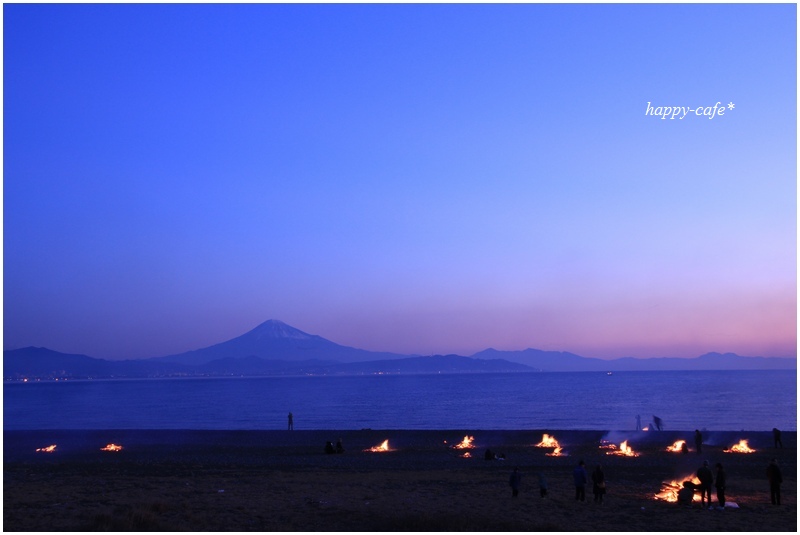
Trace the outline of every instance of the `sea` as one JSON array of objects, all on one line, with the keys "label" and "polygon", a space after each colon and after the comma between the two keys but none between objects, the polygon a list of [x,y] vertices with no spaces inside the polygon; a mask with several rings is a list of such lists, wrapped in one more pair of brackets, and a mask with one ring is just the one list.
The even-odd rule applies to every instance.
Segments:
[{"label": "sea", "polygon": [[3,388],[3,430],[116,429],[276,430],[287,428],[288,412],[292,412],[295,430],[407,429],[412,430],[454,429],[497,430],[635,430],[637,414],[643,426],[651,425],[655,415],[663,421],[663,430],[769,431],[774,427],[791,432],[797,429],[797,375],[795,371],[679,371],[598,373],[592,372],[274,377],[251,377],[5,382]]}]

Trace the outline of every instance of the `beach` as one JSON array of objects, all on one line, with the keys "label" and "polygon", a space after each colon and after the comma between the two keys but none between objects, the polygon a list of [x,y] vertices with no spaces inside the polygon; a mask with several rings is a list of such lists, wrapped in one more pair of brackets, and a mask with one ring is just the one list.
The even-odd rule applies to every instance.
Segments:
[{"label": "beach", "polygon": [[[4,431],[4,531],[627,531],[797,531],[796,488],[796,431],[782,433],[783,448],[774,449],[771,431],[706,431],[701,455],[695,452],[692,430],[677,431],[439,430],[361,430],[229,431],[154,430]],[[701,508],[699,502],[685,505],[655,498],[667,482],[693,475],[704,461],[723,464],[728,477],[726,510]],[[594,503],[591,483],[587,486],[585,502],[576,501],[572,470],[583,459],[589,474],[601,463],[608,488],[602,504]],[[781,506],[771,504],[765,467],[776,457],[783,476]],[[508,478],[515,466],[522,474],[519,496],[513,498]],[[546,434],[558,441],[563,455],[553,457],[554,447],[536,447]],[[344,454],[325,454],[324,443],[342,441]],[[744,439],[754,453],[724,452]],[[666,451],[677,440],[687,441],[689,453]],[[547,497],[540,497],[539,473],[547,479]],[[617,455],[624,440],[634,456]],[[388,440],[388,451],[366,451]],[[123,447],[118,451],[101,451],[109,443]],[[501,458],[485,460],[486,450]],[[55,444],[53,452],[35,451]],[[456,448],[469,442],[472,448]]]}]

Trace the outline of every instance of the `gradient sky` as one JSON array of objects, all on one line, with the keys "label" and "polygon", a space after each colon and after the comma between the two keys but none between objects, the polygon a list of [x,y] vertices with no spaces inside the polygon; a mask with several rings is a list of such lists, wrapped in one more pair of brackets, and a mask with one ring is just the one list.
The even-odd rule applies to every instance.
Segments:
[{"label": "gradient sky", "polygon": [[[271,318],[342,344],[383,352],[471,354],[486,348],[564,350],[590,357],[694,357],[709,351],[796,357],[796,249],[796,5],[66,5],[4,4],[4,349],[34,346],[104,358],[144,358],[197,349],[238,336]],[[651,106],[736,106],[721,116],[664,120],[644,113]]]}]

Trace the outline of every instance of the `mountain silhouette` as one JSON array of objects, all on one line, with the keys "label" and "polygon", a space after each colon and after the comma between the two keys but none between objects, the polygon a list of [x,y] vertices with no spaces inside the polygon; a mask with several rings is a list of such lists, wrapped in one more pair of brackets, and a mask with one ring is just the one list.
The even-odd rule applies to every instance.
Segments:
[{"label": "mountain silhouette", "polygon": [[360,362],[404,358],[409,356],[386,352],[374,352],[340,345],[319,336],[306,333],[278,320],[268,320],[246,333],[230,340],[204,348],[154,359],[161,361],[196,365],[226,358],[258,357],[264,359],[275,359],[292,362],[304,361],[313,359],[344,362]]},{"label": "mountain silhouette", "polygon": [[519,351],[503,351],[487,349],[468,357],[453,355],[420,356],[368,351],[337,344],[316,335],[311,335],[277,320],[268,320],[241,336],[201,349],[162,357],[116,361],[56,352],[49,349],[33,347],[4,351],[3,373],[6,380],[22,380],[28,378],[148,377],[274,375],[322,375],[396,373],[438,373],[603,371],[732,370],[796,370],[796,358],[745,357],[730,353],[710,353],[694,358],[624,358],[609,360],[583,357],[569,352],[545,351],[531,348]]}]

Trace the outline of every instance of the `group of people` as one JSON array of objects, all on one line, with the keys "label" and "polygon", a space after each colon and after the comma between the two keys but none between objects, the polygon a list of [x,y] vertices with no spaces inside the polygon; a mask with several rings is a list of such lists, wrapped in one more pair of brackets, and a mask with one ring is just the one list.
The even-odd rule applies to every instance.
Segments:
[{"label": "group of people", "polygon": [[325,453],[330,454],[340,454],[345,452],[345,449],[343,447],[342,439],[340,438],[337,442],[335,447],[331,441],[326,441],[325,448]]},{"label": "group of people", "polygon": [[[717,500],[720,508],[724,508],[726,504],[725,494],[727,483],[727,475],[721,463],[715,465],[716,473],[712,472],[708,461],[704,461],[702,466],[698,469],[696,475],[700,483],[696,485],[689,481],[685,482],[683,488],[678,494],[678,503],[692,504],[695,491],[699,490],[701,494],[701,507],[713,508],[711,492],[712,487],[716,488]],[[605,473],[599,463],[590,476],[586,470],[584,461],[581,459],[573,471],[573,479],[575,487],[575,501],[586,501],[586,487],[591,480],[595,503],[602,504],[606,489]],[[767,476],[770,486],[770,497],[773,505],[780,505],[780,488],[782,481],[782,475],[777,463],[777,459],[772,458],[767,470]],[[509,480],[512,491],[512,497],[517,497],[521,483],[522,477],[519,467],[514,467]],[[544,474],[540,472],[539,477],[540,494],[543,499],[547,494],[547,484]]]},{"label": "group of people", "polygon": [[[594,502],[602,504],[604,495],[606,490],[605,477],[602,467],[598,464],[596,468],[590,476],[587,474],[584,461],[582,459],[572,473],[576,490],[575,499],[581,501],[585,501],[585,489],[590,477],[593,485]],[[512,490],[512,497],[517,497],[522,477],[518,467],[515,467],[510,477],[509,484]],[[546,497],[548,493],[547,481],[545,475],[540,471],[538,475],[540,494],[542,498]]]},{"label": "group of people", "polygon": [[727,481],[727,477],[721,463],[716,463],[716,477],[710,468],[708,461],[704,461],[702,466],[698,470],[696,474],[697,478],[700,482],[698,486],[701,494],[701,507],[706,508],[706,498],[708,502],[708,508],[712,508],[712,500],[711,493],[712,485],[716,488],[719,507],[724,507],[726,502],[725,495],[725,490]]},{"label": "group of people", "polygon": [[[515,467],[512,472],[509,481],[512,491],[512,497],[517,497],[521,483],[522,476],[518,467]],[[544,498],[548,495],[548,489],[547,480],[543,472],[538,472],[538,480],[540,492],[540,496]]]}]

